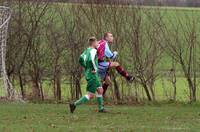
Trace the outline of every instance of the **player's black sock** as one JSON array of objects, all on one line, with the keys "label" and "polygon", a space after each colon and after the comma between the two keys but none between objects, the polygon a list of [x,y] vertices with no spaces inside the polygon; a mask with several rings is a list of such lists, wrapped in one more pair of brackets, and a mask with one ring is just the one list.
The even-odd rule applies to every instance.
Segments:
[{"label": "player's black sock", "polygon": [[103,87],[103,96],[104,96],[106,92],[109,85],[105,83],[104,83],[102,87]]},{"label": "player's black sock", "polygon": [[70,103],[69,105],[70,109],[70,112],[73,113],[75,111],[76,107],[74,103]]}]

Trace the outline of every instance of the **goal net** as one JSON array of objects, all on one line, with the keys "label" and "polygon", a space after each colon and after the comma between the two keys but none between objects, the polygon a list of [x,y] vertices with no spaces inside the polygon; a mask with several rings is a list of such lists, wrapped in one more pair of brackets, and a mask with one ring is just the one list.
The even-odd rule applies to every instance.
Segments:
[{"label": "goal net", "polygon": [[2,80],[0,85],[0,98],[12,99],[16,99],[16,93],[7,75],[6,68],[6,47],[7,37],[8,27],[11,16],[11,12],[10,8],[2,6],[0,6],[0,76],[1,80]]}]

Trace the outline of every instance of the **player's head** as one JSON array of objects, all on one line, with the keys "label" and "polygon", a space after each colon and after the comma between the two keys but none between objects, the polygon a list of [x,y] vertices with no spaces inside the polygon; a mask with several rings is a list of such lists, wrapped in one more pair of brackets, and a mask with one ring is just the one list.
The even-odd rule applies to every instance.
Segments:
[{"label": "player's head", "polygon": [[104,35],[104,39],[109,43],[113,43],[114,39],[112,33],[110,32],[105,32]]},{"label": "player's head", "polygon": [[95,37],[91,37],[88,39],[89,45],[90,46],[94,48],[97,48],[98,47],[98,43],[96,38]]}]

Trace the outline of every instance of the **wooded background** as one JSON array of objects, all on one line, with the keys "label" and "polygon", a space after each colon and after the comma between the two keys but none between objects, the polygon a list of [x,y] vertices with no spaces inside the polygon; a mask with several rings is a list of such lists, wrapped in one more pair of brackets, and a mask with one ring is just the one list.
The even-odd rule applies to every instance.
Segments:
[{"label": "wooded background", "polygon": [[36,0],[32,1],[26,0],[15,0],[11,1],[1,1],[2,4],[6,4],[12,8],[12,18],[9,29],[9,33],[7,55],[7,69],[8,75],[13,85],[20,93],[24,99],[35,100],[43,100],[50,99],[58,101],[76,99],[83,95],[86,84],[83,78],[81,68],[78,62],[78,59],[81,53],[87,46],[87,39],[91,36],[95,36],[100,40],[104,32],[111,31],[115,37],[115,42],[111,50],[117,50],[119,54],[118,60],[131,74],[139,74],[138,81],[131,84],[127,83],[124,79],[119,76],[112,76],[113,84],[109,91],[107,96],[115,102],[128,102],[133,103],[147,100],[152,101],[170,100],[173,101],[195,101],[199,99],[199,72],[200,60],[199,56],[200,48],[199,38],[200,28],[199,13],[198,9],[187,8],[183,9],[172,8],[146,7],[119,4],[115,2],[108,5],[102,4],[74,4],[45,1]]}]

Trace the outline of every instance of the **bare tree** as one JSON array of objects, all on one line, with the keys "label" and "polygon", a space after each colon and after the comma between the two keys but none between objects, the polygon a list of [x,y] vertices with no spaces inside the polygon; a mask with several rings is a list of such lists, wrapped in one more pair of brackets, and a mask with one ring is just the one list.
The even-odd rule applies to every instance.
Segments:
[{"label": "bare tree", "polygon": [[[68,50],[68,53],[66,54],[66,58],[68,57],[68,59],[66,59],[65,67],[66,73],[70,74],[69,75],[70,80],[71,84],[71,93],[72,99],[77,98],[79,98],[82,94],[80,81],[81,81],[82,70],[78,62],[78,59],[85,46],[87,43],[88,34],[87,32],[89,28],[81,13],[80,9],[81,5],[76,5],[78,6],[72,5],[67,9],[63,6],[63,7],[58,9],[59,15],[60,16],[63,27],[64,32],[63,33],[65,43]],[[66,12],[64,15],[63,12]]]},{"label": "bare tree", "polygon": [[[156,70],[159,62],[161,60],[162,54],[162,50],[159,46],[160,41],[157,35],[159,34],[159,33],[156,26],[156,20],[159,15],[155,16],[157,12],[146,11],[140,8],[138,8],[132,7],[131,12],[130,10],[129,15],[131,15],[131,19],[127,18],[131,30],[128,29],[126,32],[128,37],[127,42],[131,44],[132,54],[133,59],[132,61],[135,69],[135,73],[139,74],[138,75],[138,82],[141,84],[145,91],[147,97],[149,101],[154,100],[155,100],[154,83],[159,74]],[[155,19],[150,19],[153,18]]]},{"label": "bare tree", "polygon": [[65,44],[63,40],[63,36],[64,37],[61,31],[62,30],[62,26],[56,26],[59,25],[55,23],[59,22],[56,20],[60,17],[56,17],[56,9],[55,12],[51,15],[50,16],[48,21],[50,22],[48,24],[47,22],[46,29],[47,43],[49,44],[50,54],[51,54],[50,59],[51,57],[50,65],[51,69],[48,71],[52,71],[53,77],[52,79],[53,83],[54,98],[57,100],[61,100],[61,92],[62,68],[62,64],[63,66],[62,59],[63,61],[66,57],[65,54],[63,54],[67,49],[65,48]]},{"label": "bare tree", "polygon": [[[197,62],[197,57],[196,59],[198,43],[197,32],[197,26],[198,22],[197,18],[193,16],[194,15],[189,16],[186,14],[181,14],[185,17],[176,17],[175,21],[171,21],[172,20],[168,19],[170,21],[165,22],[162,19],[162,24],[160,25],[160,29],[162,32],[162,36],[164,39],[163,43],[161,45],[163,49],[179,63],[182,70],[187,81],[189,90],[189,98],[191,102],[196,101],[196,92],[197,84],[196,86],[197,78],[197,66],[196,68]],[[182,18],[183,19],[185,20],[183,22]],[[168,25],[165,24],[168,23]],[[169,25],[170,22],[170,27]]]},{"label": "bare tree", "polygon": [[[28,72],[31,78],[32,85],[33,95],[34,98],[39,99],[39,98],[43,99],[43,93],[41,85],[41,65],[41,61],[46,58],[40,56],[45,53],[40,51],[41,50],[41,46],[40,46],[42,41],[41,36],[42,33],[41,26],[42,19],[46,13],[48,8],[48,2],[32,1],[26,1],[18,4],[23,4],[23,6],[21,7],[19,7],[19,9],[23,8],[25,12],[22,12],[26,14],[25,15],[23,20],[24,26],[25,27],[23,30],[24,43],[26,46],[25,51],[23,55],[23,58],[19,66],[19,73],[20,75],[20,70],[26,63],[26,69],[28,69],[27,73]],[[19,21],[19,23],[21,22],[23,21]],[[25,60],[26,57],[26,62]]]}]

